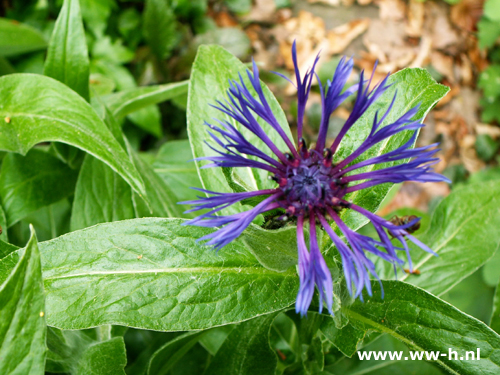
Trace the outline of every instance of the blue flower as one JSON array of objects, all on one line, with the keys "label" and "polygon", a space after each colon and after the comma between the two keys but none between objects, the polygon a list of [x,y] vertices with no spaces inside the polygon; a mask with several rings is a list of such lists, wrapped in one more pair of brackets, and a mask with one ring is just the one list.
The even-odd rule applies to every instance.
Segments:
[{"label": "blue flower", "polygon": [[[378,279],[374,264],[366,254],[371,253],[399,267],[405,262],[397,256],[397,251],[405,251],[411,265],[407,239],[433,255],[432,250],[404,230],[416,224],[418,218],[404,225],[396,225],[345,199],[347,194],[385,183],[447,181],[445,177],[433,172],[430,166],[436,162],[434,145],[412,149],[418,129],[424,126],[415,118],[418,108],[413,108],[391,124],[381,126],[393,107],[396,96],[381,118],[376,115],[370,133],[360,146],[342,161],[334,164],[333,160],[341,141],[347,132],[366,111],[388,88],[388,76],[370,91],[371,78],[366,81],[362,72],[358,85],[344,88],[353,68],[353,60],[341,59],[331,81],[324,87],[320,86],[322,102],[322,115],[317,142],[314,148],[308,148],[302,135],[304,114],[318,57],[303,78],[298,71],[295,43],[292,50],[296,79],[295,85],[298,93],[298,116],[297,121],[298,147],[290,140],[277,121],[261,88],[257,66],[253,62],[253,72],[247,72],[251,87],[247,87],[242,78],[229,82],[228,101],[218,103],[216,108],[259,137],[276,157],[271,157],[251,143],[227,120],[216,120],[216,125],[206,123],[210,135],[217,146],[210,146],[217,155],[198,158],[211,162],[203,167],[246,167],[264,169],[276,183],[275,189],[245,192],[223,193],[199,189],[210,196],[183,203],[195,206],[190,211],[209,210],[185,224],[221,228],[201,238],[216,249],[221,248],[237,238],[259,214],[275,210],[282,211],[282,219],[295,218],[297,223],[298,264],[300,283],[295,310],[303,316],[307,313],[316,287],[319,291],[320,313],[324,303],[332,314],[333,290],[331,274],[318,246],[316,227],[321,226],[327,232],[340,254],[347,286],[351,295],[362,298],[363,288],[371,295],[370,275]],[[330,115],[343,101],[354,93],[358,93],[352,111],[333,143],[326,148],[326,139]],[[358,157],[375,145],[402,131],[413,131],[413,136],[405,144],[393,151],[352,164]],[[353,232],[341,219],[339,213],[346,209],[354,210],[369,219],[374,226],[379,238],[375,239]],[[237,202],[260,196],[260,202],[248,211],[226,216],[218,214],[221,210]],[[280,150],[269,137],[257,121],[256,116],[260,117],[280,135],[288,149]],[[412,161],[367,172],[356,173],[360,168],[402,160]],[[343,234],[347,244],[332,230],[329,220],[334,222]],[[309,225],[309,250],[305,241],[304,228]],[[392,238],[396,239],[402,246],[393,245]]]}]

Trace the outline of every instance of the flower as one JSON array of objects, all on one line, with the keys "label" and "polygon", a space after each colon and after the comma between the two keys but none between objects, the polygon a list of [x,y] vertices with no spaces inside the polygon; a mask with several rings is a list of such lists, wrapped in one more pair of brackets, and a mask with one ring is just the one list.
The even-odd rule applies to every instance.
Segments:
[{"label": "flower", "polygon": [[[371,296],[370,274],[379,280],[374,264],[365,253],[371,253],[395,265],[403,265],[404,261],[398,257],[397,251],[404,251],[412,268],[407,239],[429,253],[435,253],[405,230],[415,225],[419,218],[403,225],[396,225],[347,200],[347,194],[385,183],[399,183],[405,181],[448,181],[445,177],[433,172],[430,166],[436,162],[434,145],[412,149],[418,130],[425,125],[414,119],[419,107],[411,109],[391,124],[381,126],[393,107],[396,95],[381,118],[376,114],[369,135],[353,153],[337,163],[333,161],[341,141],[347,132],[366,111],[390,86],[387,82],[389,75],[370,91],[371,78],[365,81],[362,71],[358,85],[344,89],[353,67],[353,61],[344,59],[339,62],[332,79],[325,87],[320,86],[322,102],[322,116],[316,146],[309,149],[302,135],[304,114],[318,57],[309,71],[302,78],[298,68],[295,42],[292,48],[298,98],[298,116],[297,121],[298,147],[296,147],[282,129],[273,113],[260,85],[258,68],[253,61],[253,71],[247,71],[250,85],[246,85],[242,77],[229,81],[228,100],[218,102],[217,109],[260,138],[274,155],[270,156],[248,141],[228,120],[215,120],[217,125],[205,123],[209,128],[209,134],[217,146],[207,144],[218,155],[198,158],[212,162],[204,167],[246,167],[264,169],[276,183],[276,188],[257,191],[223,193],[198,189],[210,196],[182,203],[195,206],[190,211],[209,210],[185,224],[221,228],[199,239],[218,250],[237,238],[259,214],[277,210],[282,212],[282,219],[295,218],[297,223],[298,267],[300,285],[295,310],[302,315],[306,314],[317,286],[320,301],[319,308],[321,313],[324,302],[332,315],[333,295],[332,277],[318,246],[317,226],[324,228],[339,252],[348,289],[351,295],[361,298],[364,287]],[[325,147],[330,114],[353,93],[358,93],[352,111],[331,146]],[[392,151],[355,163],[357,158],[376,144],[402,131],[413,131],[411,138],[402,146]],[[378,240],[355,232],[342,221],[339,213],[347,209],[354,210],[370,220],[379,236]],[[230,215],[219,215],[219,211],[237,202],[260,197],[260,202],[248,211]],[[259,117],[273,128],[284,141],[288,149],[282,151],[274,144],[254,116]],[[356,173],[362,167],[404,160],[412,161],[366,172]],[[343,234],[347,243],[343,242],[331,227],[328,219],[332,220]],[[309,250],[305,241],[304,228],[309,224]],[[397,246],[390,241],[393,236],[402,246]]]}]

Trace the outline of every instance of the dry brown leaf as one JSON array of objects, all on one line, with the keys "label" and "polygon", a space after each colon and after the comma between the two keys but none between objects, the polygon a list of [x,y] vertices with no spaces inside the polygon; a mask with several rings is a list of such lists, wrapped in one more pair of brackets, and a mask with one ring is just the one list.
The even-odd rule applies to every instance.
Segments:
[{"label": "dry brown leaf", "polygon": [[315,4],[313,3],[318,3],[332,6],[336,6],[340,5],[341,1],[342,0],[306,0],[310,3]]},{"label": "dry brown leaf", "polygon": [[254,4],[250,12],[240,19],[247,21],[266,22],[272,21],[276,13],[276,5],[274,1],[264,0],[253,0]]},{"label": "dry brown leaf", "polygon": [[408,9],[407,13],[408,21],[406,25],[406,32],[408,36],[413,37],[420,37],[422,34],[423,25],[424,21],[424,3],[420,1],[416,0],[410,0],[407,10]]},{"label": "dry brown leaf", "polygon": [[444,54],[436,51],[431,53],[431,64],[437,72],[443,75],[452,83],[456,82],[454,71],[454,62],[453,57]]},{"label": "dry brown leaf", "polygon": [[370,4],[374,1],[372,0],[358,0],[357,3],[363,6],[365,6]]},{"label": "dry brown leaf", "polygon": [[474,173],[484,168],[486,164],[478,158],[475,147],[475,136],[471,134],[468,134],[461,140],[460,145],[460,158],[464,166],[470,173]]},{"label": "dry brown leaf", "polygon": [[329,54],[337,54],[342,53],[347,46],[357,37],[363,33],[367,30],[370,22],[370,20],[366,18],[367,19],[355,20],[335,28],[327,32],[327,37],[329,41]]},{"label": "dry brown leaf", "polygon": [[449,6],[443,2],[444,3],[436,3],[427,1],[425,5],[426,14],[425,15],[424,29],[432,38],[432,44],[435,49],[443,50],[450,46],[454,47],[459,46],[461,41],[457,32],[452,26],[448,16],[449,12]]},{"label": "dry brown leaf", "polygon": [[476,26],[483,13],[483,8],[484,0],[461,0],[459,3],[451,7],[450,17],[453,23],[457,26],[469,32],[476,31]]},{"label": "dry brown leaf", "polygon": [[409,65],[409,67],[421,67],[427,64],[430,58],[430,56],[432,48],[432,42],[431,38],[427,36],[423,36],[421,39],[419,47],[418,52],[415,58]]},{"label": "dry brown leaf", "polygon": [[482,123],[476,123],[474,128],[477,134],[484,134],[488,135],[492,138],[495,139],[500,138],[500,127]]},{"label": "dry brown leaf", "polygon": [[403,20],[405,16],[406,12],[406,4],[401,0],[378,0],[377,3],[379,7],[379,15],[381,20]]}]

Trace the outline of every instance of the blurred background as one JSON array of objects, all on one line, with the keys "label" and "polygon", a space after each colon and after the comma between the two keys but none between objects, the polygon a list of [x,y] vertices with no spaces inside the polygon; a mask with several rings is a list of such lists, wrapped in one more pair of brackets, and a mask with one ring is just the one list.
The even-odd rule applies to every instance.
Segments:
[{"label": "blurred background", "polygon": [[[199,45],[213,43],[221,45],[245,62],[254,58],[261,68],[262,76],[282,104],[293,129],[295,122],[296,105],[294,87],[269,71],[276,71],[292,77],[291,44],[297,40],[298,58],[303,73],[321,50],[318,75],[324,82],[331,77],[341,56],[354,57],[355,70],[350,82],[355,83],[362,68],[370,75],[376,61],[375,83],[388,73],[411,67],[427,68],[435,80],[450,87],[451,91],[429,114],[418,142],[422,145],[440,142],[439,162],[436,169],[450,178],[453,184],[424,184],[406,183],[393,189],[379,213],[386,217],[402,211],[419,214],[426,221],[440,200],[460,185],[500,178],[499,160],[500,128],[500,0],[405,1],[398,0],[80,0],[91,64],[91,90],[94,97],[133,87],[186,80]],[[0,0],[0,75],[21,72],[42,74],[47,44],[62,3],[58,0]],[[129,114],[125,120],[124,129],[134,148],[154,154],[168,141],[186,138],[186,96]],[[460,309],[484,321],[489,320],[494,289],[500,279],[500,254],[482,268],[448,292],[443,298]],[[315,84],[307,108],[306,137],[314,142],[321,112],[319,90]],[[330,138],[349,115],[351,103],[347,102],[331,116]]]}]

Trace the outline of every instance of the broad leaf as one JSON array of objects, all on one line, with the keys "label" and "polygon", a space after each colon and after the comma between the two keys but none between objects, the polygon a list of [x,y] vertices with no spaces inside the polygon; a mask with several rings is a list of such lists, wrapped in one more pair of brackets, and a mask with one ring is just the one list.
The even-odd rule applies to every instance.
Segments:
[{"label": "broad leaf", "polygon": [[129,150],[144,181],[147,195],[149,200],[149,205],[139,196],[135,194],[123,179],[102,162],[88,155],[85,159],[80,172],[76,188],[71,219],[71,230],[82,229],[99,223],[151,216],[158,217],[177,217],[181,215],[181,209],[169,187],[164,182],[152,169],[147,163],[142,160],[133,150]]},{"label": "broad leaf", "polygon": [[125,90],[105,96],[101,98],[116,118],[122,118],[128,114],[149,106],[153,104],[157,104],[183,94],[187,92],[188,86],[188,81],[181,81],[162,85],[141,87]]},{"label": "broad leaf", "polygon": [[490,326],[495,332],[500,333],[500,289],[497,285],[495,292],[495,296],[494,297],[492,313],[490,322]]},{"label": "broad leaf", "polygon": [[2,135],[0,139],[0,149],[24,154],[37,143],[49,141],[63,142],[77,147],[89,153],[107,164],[125,179],[134,190],[140,193],[144,193],[144,186],[140,176],[126,153],[116,140],[103,122],[84,99],[61,83],[48,77],[29,74],[12,74],[0,78],[0,96],[2,103],[0,110],[0,131]]},{"label": "broad leaf", "polygon": [[40,50],[46,48],[47,44],[43,35],[37,30],[28,25],[22,24],[14,20],[0,18],[0,56],[6,57]]},{"label": "broad leaf", "polygon": [[242,323],[233,329],[211,362],[204,375],[228,374],[251,375],[274,375],[277,367],[277,357],[274,351],[269,344],[269,331],[276,314],[268,314]]},{"label": "broad leaf", "polygon": [[473,184],[454,189],[450,195],[442,201],[433,213],[428,231],[418,238],[437,253],[437,258],[413,246],[412,257],[414,268],[420,270],[420,276],[405,274],[400,279],[421,287],[437,295],[441,295],[467,276],[471,274],[490,259],[500,246],[500,240],[497,235],[500,224],[500,187],[496,181],[492,181],[479,184]]},{"label": "broad leaf", "polygon": [[[279,273],[264,269],[240,242],[235,242],[217,254],[212,250],[197,243],[196,239],[211,232],[207,229],[182,226],[183,220],[146,218],[103,224],[68,234],[41,244],[45,288],[47,295],[47,317],[49,325],[64,329],[80,329],[106,324],[116,324],[155,330],[196,330],[246,320],[256,316],[280,310],[294,303],[299,283],[295,270]],[[0,261],[0,270],[7,268],[19,255],[15,252]]]},{"label": "broad leaf", "polygon": [[44,293],[41,274],[40,256],[34,231],[33,230],[31,238],[25,249],[21,250],[22,254],[14,268],[5,281],[0,286],[0,373],[5,375],[16,374],[43,374],[46,351],[45,337],[46,333]]},{"label": "broad leaf", "polygon": [[[447,303],[421,289],[402,282],[392,281],[384,281],[384,298],[381,298],[380,288],[377,281],[372,283],[374,290],[373,297],[368,297],[364,303],[358,300],[351,306],[342,310],[349,318],[349,324],[354,326],[354,330],[363,331],[374,330],[381,333],[386,333],[405,343],[411,350],[416,351],[439,352],[435,361],[450,372],[454,374],[497,374],[500,370],[500,359],[497,354],[500,349],[500,336],[483,323],[463,313]],[[469,360],[465,360],[466,352],[472,352],[476,355],[479,350],[481,360],[470,360],[472,354],[469,353]],[[450,350],[457,352],[457,360],[448,356]],[[353,335],[354,344],[358,339],[359,335]],[[336,337],[333,337],[333,343],[336,344]]]},{"label": "broad leaf", "polygon": [[[261,139],[213,107],[217,100],[224,101],[227,97],[227,91],[229,87],[228,79],[238,80],[238,76],[240,72],[248,86],[247,67],[235,57],[221,47],[213,45],[211,46],[200,46],[192,71],[189,88],[187,117],[188,123],[188,132],[193,154],[196,158],[217,154],[204,142],[219,147],[210,136],[204,123],[213,122],[213,118],[230,120],[249,142],[266,152],[270,152]],[[222,168],[213,168],[201,169],[201,167],[209,162],[196,162],[198,170],[204,188],[218,192],[233,192],[233,184],[238,184],[241,189],[256,190],[272,187],[276,184],[267,179],[269,172],[247,168],[235,168],[226,175]],[[288,137],[293,140],[287,120],[279,104],[267,87],[263,86],[263,91],[275,116]],[[269,125],[260,120],[258,121],[269,137],[277,146],[281,150],[286,151],[286,144],[276,131]],[[222,211],[226,213],[233,213],[242,211],[242,204],[236,204]]]},{"label": "broad leaf", "polygon": [[[449,88],[436,82],[425,69],[415,68],[406,68],[390,76],[388,83],[392,85],[366,112],[346,135],[341,143],[338,151],[335,156],[335,161],[340,161],[352,153],[367,137],[373,124],[374,115],[379,111],[379,118],[387,110],[396,92],[397,98],[390,112],[383,123],[382,127],[392,123],[415,106],[419,105],[419,109],[415,119],[423,119],[434,105],[447,94]],[[358,191],[347,196],[354,203],[373,212],[377,210],[393,185],[389,183]],[[406,143],[411,138],[412,132],[403,132],[377,144],[358,158],[354,163],[362,161],[394,150]],[[351,229],[355,230],[366,224],[369,220],[351,210],[343,210],[341,217]],[[356,173],[367,172],[395,165],[401,162],[394,162],[381,165],[375,165],[356,170]]]},{"label": "broad leaf", "polygon": [[[172,191],[178,202],[192,200],[196,199],[200,193],[192,188],[202,188],[194,162],[192,161],[193,157],[188,140],[179,140],[165,143],[160,149],[152,165],[155,171]],[[188,210],[191,206],[181,206],[183,210]]]},{"label": "broad leaf", "polygon": [[0,196],[9,227],[29,214],[43,207],[47,206],[73,194],[78,173],[56,158],[47,153],[37,149],[32,149],[24,157],[20,155],[11,153],[7,154],[3,161],[0,177]]},{"label": "broad leaf", "polygon": [[89,101],[89,62],[88,53],[83,23],[81,18],[79,0],[65,0],[55,24],[54,30],[49,45],[44,70],[45,75],[56,79],[65,84],[79,94],[86,100]]}]

